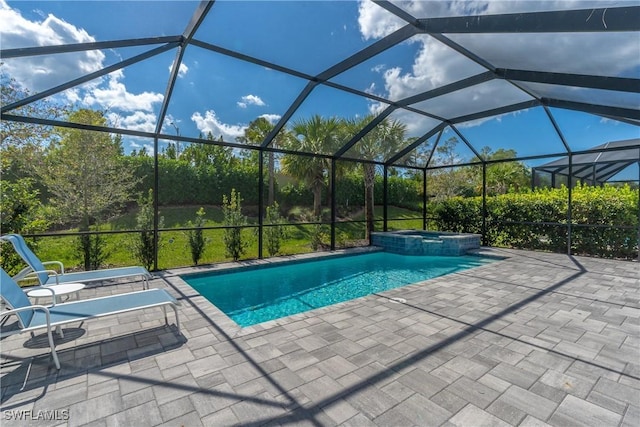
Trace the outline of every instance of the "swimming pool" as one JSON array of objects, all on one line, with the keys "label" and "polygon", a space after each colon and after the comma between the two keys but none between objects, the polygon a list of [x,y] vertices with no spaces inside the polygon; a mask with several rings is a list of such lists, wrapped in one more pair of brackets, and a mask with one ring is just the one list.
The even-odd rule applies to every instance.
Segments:
[{"label": "swimming pool", "polygon": [[258,268],[245,268],[181,276],[187,283],[221,310],[239,325],[244,327],[330,305],[463,270],[483,265],[494,260],[475,256],[411,256],[382,252],[333,257],[310,261],[289,262]]}]

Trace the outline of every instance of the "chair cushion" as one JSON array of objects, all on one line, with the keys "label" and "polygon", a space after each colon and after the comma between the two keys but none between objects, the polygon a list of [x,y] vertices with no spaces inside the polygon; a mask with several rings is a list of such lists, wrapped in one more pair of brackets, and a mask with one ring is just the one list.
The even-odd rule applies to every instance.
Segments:
[{"label": "chair cushion", "polygon": [[[176,300],[164,290],[160,289],[151,289],[143,291],[133,292],[124,294],[108,296],[104,297],[63,303],[49,308],[52,326],[65,324],[67,323],[105,316],[169,304],[177,304]],[[46,318],[44,312],[36,312],[32,321],[29,329],[36,329],[46,326]]]},{"label": "chair cushion", "polygon": [[[1,268],[0,279],[0,295],[10,309],[16,309],[24,307],[28,307],[32,305],[30,301],[24,292],[8,274]],[[16,314],[21,323],[21,327],[24,328],[29,326],[35,313],[31,310],[26,310]]]}]

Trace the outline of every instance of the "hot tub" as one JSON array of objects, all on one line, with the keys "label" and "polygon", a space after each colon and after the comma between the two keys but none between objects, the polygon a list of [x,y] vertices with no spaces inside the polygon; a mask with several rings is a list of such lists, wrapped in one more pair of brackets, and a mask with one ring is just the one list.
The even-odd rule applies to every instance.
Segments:
[{"label": "hot tub", "polygon": [[456,233],[436,231],[402,230],[401,231],[385,232],[375,232],[371,233],[371,240],[373,245],[382,247],[389,252],[408,255],[425,255],[458,256],[466,254],[469,250],[480,249],[481,235],[477,234],[463,233]]}]

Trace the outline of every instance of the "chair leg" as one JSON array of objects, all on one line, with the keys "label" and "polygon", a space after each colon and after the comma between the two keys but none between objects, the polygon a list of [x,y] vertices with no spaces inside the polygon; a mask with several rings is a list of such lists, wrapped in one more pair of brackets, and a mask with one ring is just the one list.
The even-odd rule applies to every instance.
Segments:
[{"label": "chair leg", "polygon": [[55,345],[52,334],[51,329],[48,328],[47,331],[48,338],[52,356],[56,367],[59,370],[61,368],[59,360],[55,349]]},{"label": "chair leg", "polygon": [[27,369],[27,372],[24,379],[22,387],[21,386],[20,391],[24,391],[24,390],[26,387],[29,377],[32,367],[34,358],[31,358],[30,362],[29,360],[29,365]]},{"label": "chair leg", "polygon": [[174,310],[174,312],[176,320],[176,326],[179,334],[180,332],[180,323],[178,313],[178,309],[176,305],[172,305],[172,307]]}]

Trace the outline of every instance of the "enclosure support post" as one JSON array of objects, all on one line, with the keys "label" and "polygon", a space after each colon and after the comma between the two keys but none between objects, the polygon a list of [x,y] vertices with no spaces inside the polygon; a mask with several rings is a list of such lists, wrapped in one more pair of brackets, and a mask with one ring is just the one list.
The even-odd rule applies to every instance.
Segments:
[{"label": "enclosure support post", "polygon": [[[544,110],[564,146],[568,156],[568,198],[567,221],[567,251],[568,255],[571,255],[571,244],[572,246],[571,237],[572,229],[571,225],[572,219],[572,177],[573,173],[572,166],[572,152],[570,147],[562,132],[549,108],[545,105],[543,105]],[[555,173],[552,173],[552,187],[555,188]]]},{"label": "enclosure support post", "polygon": [[532,168],[531,173],[531,190],[533,191],[535,188],[535,178],[536,172],[535,168]]},{"label": "enclosure support post", "polygon": [[637,259],[639,263],[640,261],[640,160],[639,158],[638,165],[639,172],[638,179],[638,230],[637,243],[638,253],[638,257]]},{"label": "enclosure support post", "polygon": [[422,211],[423,217],[423,230],[427,230],[427,205],[428,201],[427,190],[427,175],[426,168],[422,170],[423,174],[423,207]]},{"label": "enclosure support post", "polygon": [[153,200],[154,211],[153,230],[153,241],[154,261],[153,270],[158,270],[159,234],[158,227],[159,229],[159,154],[158,156],[159,148],[159,141],[157,135],[154,139],[154,177]]},{"label": "enclosure support post", "polygon": [[567,254],[571,256],[572,236],[572,185],[573,179],[572,174],[573,174],[572,161],[572,155],[573,154],[569,153],[568,158],[568,196],[567,219]]},{"label": "enclosure support post", "polygon": [[335,183],[336,179],[336,159],[332,157],[331,162],[330,186],[331,190],[331,229],[330,236],[331,234],[330,248],[332,251],[336,249],[336,208],[337,210],[336,201],[336,187]]},{"label": "enclosure support post", "polygon": [[[386,232],[388,231],[388,205],[387,207],[388,201],[388,168],[386,164],[383,167],[383,231]],[[374,208],[372,205],[372,209]]]},{"label": "enclosure support post", "polygon": [[264,193],[264,179],[263,174],[264,164],[264,150],[260,148],[259,152],[258,171],[258,258],[261,259],[263,258],[263,236],[264,214]]},{"label": "enclosure support post", "polygon": [[487,238],[487,226],[486,219],[487,215],[486,198],[487,194],[486,189],[486,179],[487,165],[485,161],[482,164],[482,245],[486,247],[488,243]]}]

